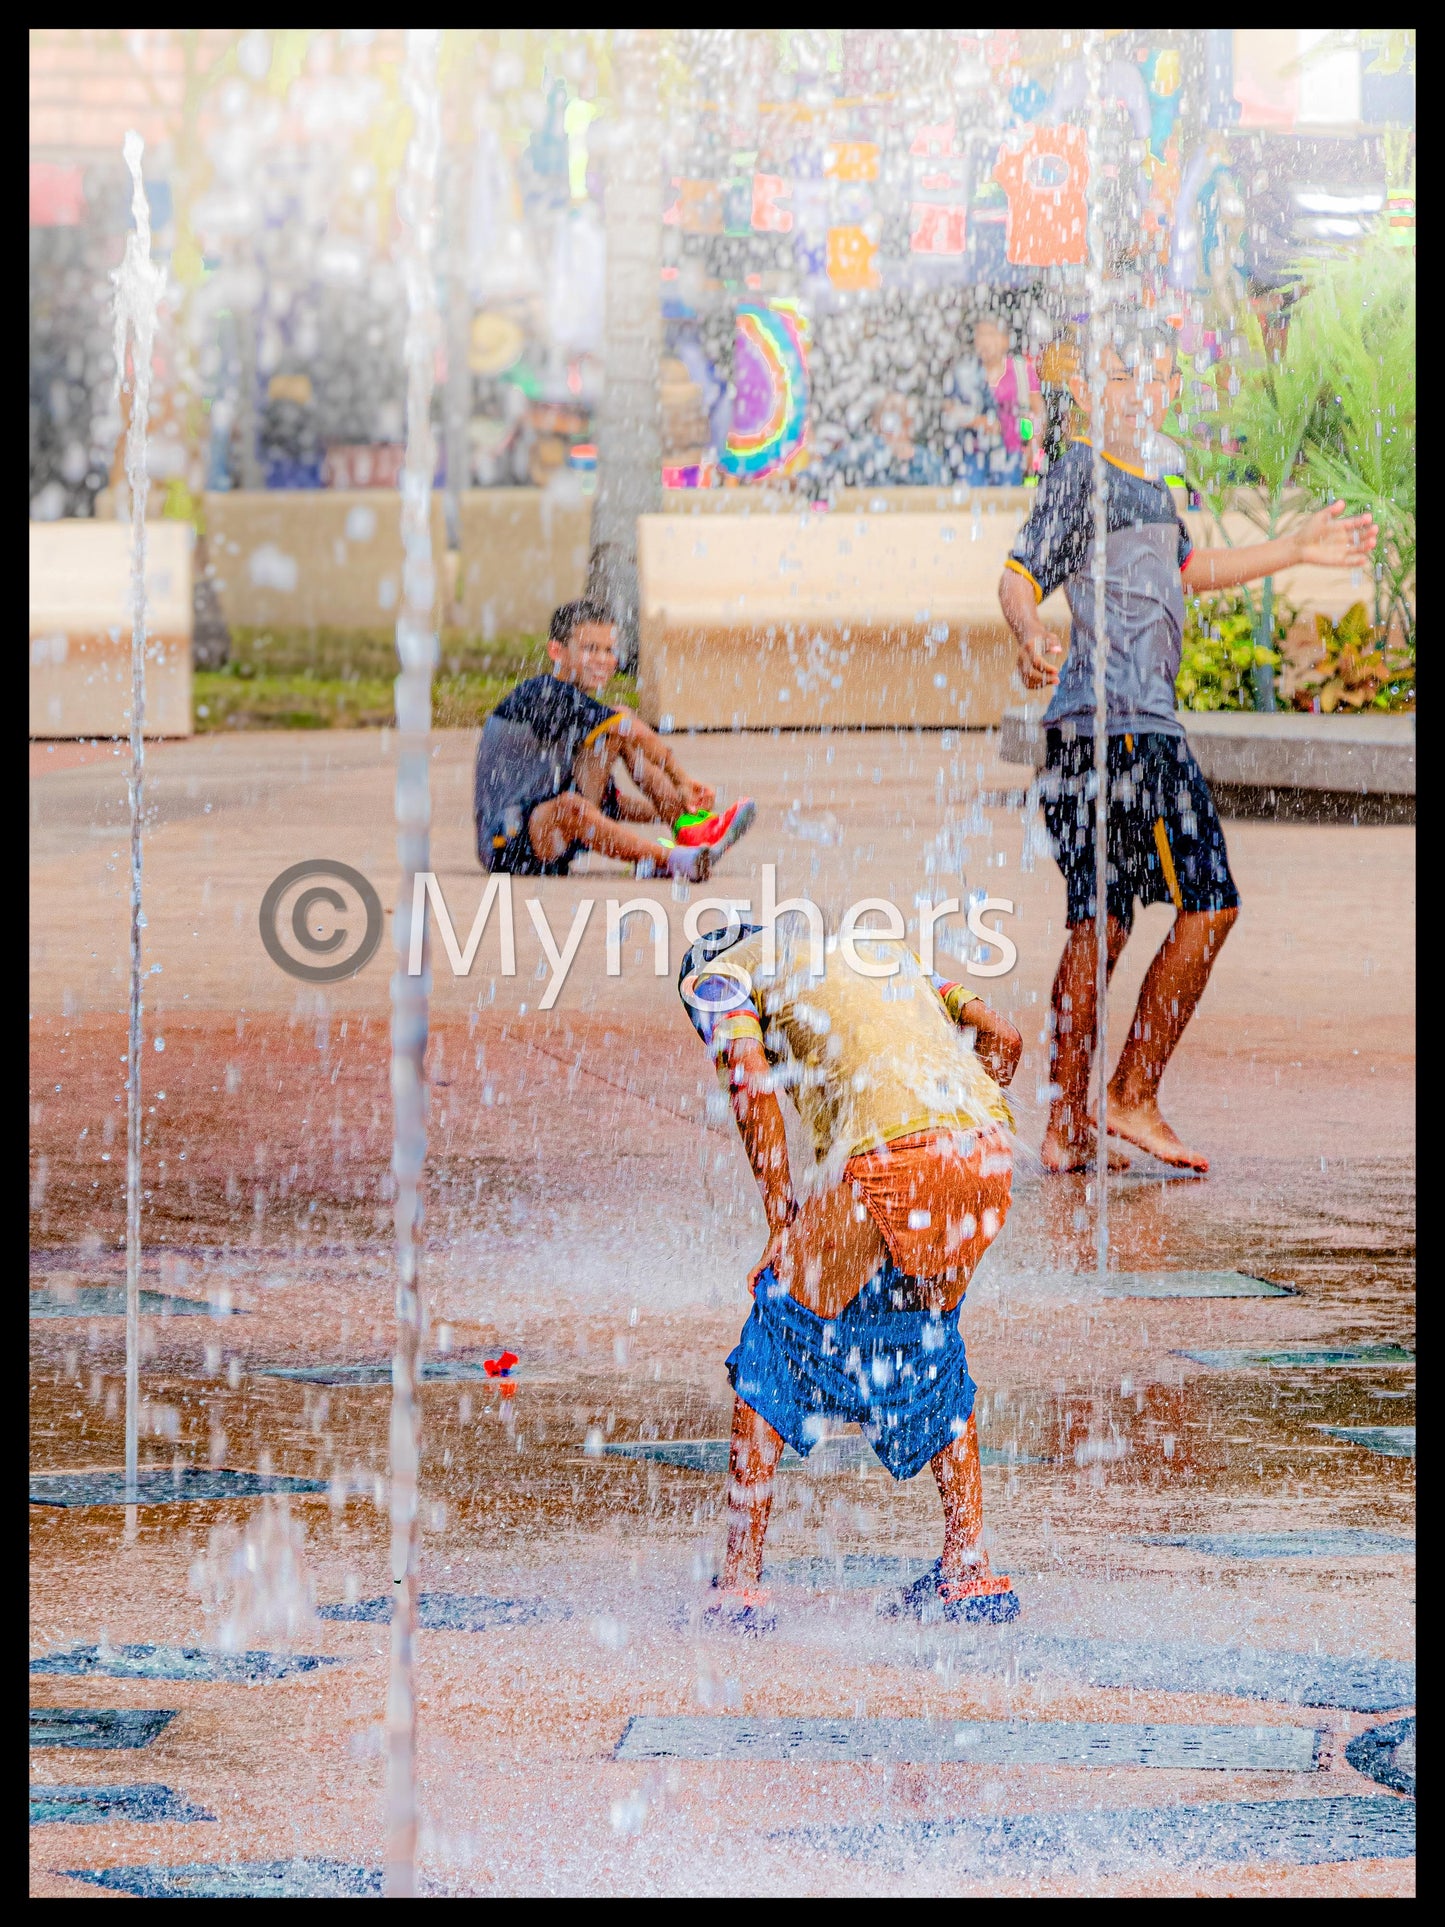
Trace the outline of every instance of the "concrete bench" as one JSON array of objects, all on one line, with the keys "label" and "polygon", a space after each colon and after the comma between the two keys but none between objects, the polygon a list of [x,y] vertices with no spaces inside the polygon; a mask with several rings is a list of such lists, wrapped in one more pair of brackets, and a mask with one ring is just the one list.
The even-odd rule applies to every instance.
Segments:
[{"label": "concrete bench", "polygon": [[[404,556],[400,524],[400,494],[392,490],[237,491],[207,494],[206,505],[212,568],[219,599],[228,624],[250,627],[386,629],[395,622],[401,594]],[[441,501],[433,496],[431,530],[439,599],[442,591],[446,536]]]},{"label": "concrete bench", "polygon": [[[1414,797],[1416,790],[1416,735],[1414,714],[1337,714],[1328,716],[1289,712],[1182,712],[1177,713],[1202,771],[1211,784],[1262,790],[1298,790],[1387,797]],[[1039,711],[1018,709],[1005,714],[1000,741],[1000,758],[1010,763],[1042,768],[1045,746]]]},{"label": "concrete bench", "polygon": [[[36,738],[120,737],[130,734],[132,697],[131,534],[129,523],[78,519],[30,524],[30,671],[29,734]],[[147,527],[148,621],[145,734],[159,738],[191,735],[192,531],[187,523],[157,522]]]},{"label": "concrete bench", "polygon": [[[978,493],[972,510],[913,513],[809,511],[646,516],[638,522],[641,601],[639,688],[644,717],[677,728],[924,726],[996,726],[1013,689],[1014,647],[996,599],[998,579],[1025,512],[1024,503],[995,506]],[[1068,616],[1061,594],[1044,604],[1044,621],[1066,633]]]},{"label": "concrete bench", "polygon": [[[400,529],[400,496],[396,489],[233,492],[206,496],[216,588],[228,623],[249,627],[386,628],[396,620],[404,558]],[[491,638],[543,634],[555,605],[582,594],[587,576],[590,504],[586,497],[528,488],[465,490],[461,499],[456,596],[463,626]],[[441,493],[433,495],[432,536],[440,608],[446,592],[447,544]]]},{"label": "concrete bench", "polygon": [[461,498],[458,596],[463,626],[488,638],[545,634],[553,608],[583,594],[588,574],[591,502],[578,491],[575,495],[534,488],[498,488],[465,491]]}]

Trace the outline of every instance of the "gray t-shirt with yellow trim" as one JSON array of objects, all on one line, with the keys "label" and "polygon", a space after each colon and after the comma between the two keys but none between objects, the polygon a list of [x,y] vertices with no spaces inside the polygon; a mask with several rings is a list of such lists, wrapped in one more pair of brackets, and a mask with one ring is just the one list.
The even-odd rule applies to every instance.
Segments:
[{"label": "gray t-shirt with yellow trim", "polygon": [[[1175,686],[1181,658],[1184,599],[1180,576],[1193,547],[1167,485],[1105,458],[1107,529],[1105,608],[1107,645],[1107,733],[1185,735],[1176,717]],[[1058,687],[1044,716],[1046,726],[1071,724],[1079,734],[1092,735],[1095,726],[1094,673],[1095,646],[1093,452],[1087,442],[1075,440],[1040,485],[1038,499],[1010,553],[1009,563],[1032,582],[1040,600],[1063,584],[1072,617],[1070,644]]]}]

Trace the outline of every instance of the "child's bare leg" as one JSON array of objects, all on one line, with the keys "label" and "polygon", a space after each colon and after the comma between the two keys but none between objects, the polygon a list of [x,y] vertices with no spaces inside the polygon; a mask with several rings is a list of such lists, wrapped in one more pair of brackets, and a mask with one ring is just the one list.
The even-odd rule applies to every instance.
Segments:
[{"label": "child's bare leg", "polygon": [[962,1434],[931,1461],[944,1510],[944,1544],[942,1558],[942,1579],[956,1584],[987,1571],[987,1556],[981,1548],[983,1521],[983,1492],[976,1420],[971,1413]]},{"label": "child's bare leg", "polygon": [[1165,1069],[1196,1008],[1218,951],[1239,913],[1233,907],[1216,911],[1180,912],[1145,975],[1130,1033],[1109,1084],[1108,1128],[1166,1163],[1184,1168],[1208,1171],[1208,1159],[1186,1147],[1160,1113],[1157,1092]]},{"label": "child's bare leg", "polygon": [[[535,807],[529,819],[529,836],[534,851],[542,861],[554,862],[563,857],[574,840],[599,854],[629,863],[650,862],[661,872],[666,853],[655,839],[605,815],[597,804],[571,790]],[[700,881],[706,874],[706,851],[697,853],[704,862],[692,872]]]},{"label": "child's bare leg", "polygon": [[[1040,1156],[1046,1171],[1058,1173],[1090,1168],[1095,1160],[1095,1134],[1088,1120],[1088,1089],[1095,1044],[1097,985],[1095,924],[1091,922],[1070,926],[1052,992],[1051,1080],[1060,1089],[1052,1103]],[[1109,918],[1109,965],[1111,974],[1130,933],[1119,920]],[[1129,1160],[1111,1151],[1110,1169],[1125,1169]]]},{"label": "child's bare leg", "polygon": [[772,1503],[774,1471],[785,1441],[766,1421],[739,1397],[735,1401],[730,1451],[728,1502],[728,1538],[721,1583],[723,1589],[754,1589],[760,1584],[764,1541]]}]

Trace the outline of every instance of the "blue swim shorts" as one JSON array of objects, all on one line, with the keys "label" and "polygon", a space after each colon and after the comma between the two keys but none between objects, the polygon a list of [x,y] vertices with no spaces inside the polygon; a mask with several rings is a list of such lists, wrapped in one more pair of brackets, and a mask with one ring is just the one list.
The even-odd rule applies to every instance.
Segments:
[{"label": "blue swim shorts", "polygon": [[857,1422],[882,1463],[896,1480],[911,1478],[960,1435],[973,1409],[976,1388],[968,1370],[958,1308],[944,1315],[917,1308],[917,1283],[890,1263],[885,1264],[841,1313],[828,1321],[796,1302],[768,1267],[759,1278],[753,1308],[726,1366],[735,1393],[805,1458],[819,1440],[827,1420]]}]

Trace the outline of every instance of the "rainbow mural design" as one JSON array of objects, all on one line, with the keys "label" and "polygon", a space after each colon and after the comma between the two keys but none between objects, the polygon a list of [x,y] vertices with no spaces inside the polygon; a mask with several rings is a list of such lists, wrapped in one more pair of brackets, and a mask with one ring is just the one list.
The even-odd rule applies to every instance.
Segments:
[{"label": "rainbow mural design", "polygon": [[734,360],[735,397],[731,425],[718,465],[726,475],[744,481],[795,472],[806,463],[809,395],[807,352],[810,336],[808,321],[795,301],[776,300],[765,303],[743,303],[737,309]]}]

